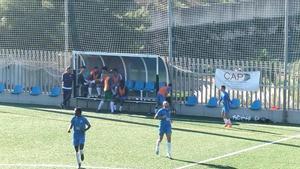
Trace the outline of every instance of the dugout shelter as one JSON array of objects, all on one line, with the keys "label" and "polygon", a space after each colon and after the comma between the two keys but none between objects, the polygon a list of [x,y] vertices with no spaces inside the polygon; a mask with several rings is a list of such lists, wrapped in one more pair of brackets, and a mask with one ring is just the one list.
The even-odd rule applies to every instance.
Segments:
[{"label": "dugout shelter", "polygon": [[[100,68],[104,66],[108,67],[108,69],[117,69],[122,76],[125,82],[131,82],[135,83],[137,82],[142,83],[142,87],[140,87],[140,96],[142,99],[144,90],[147,91],[147,84],[152,83],[156,84],[154,85],[155,92],[158,88],[161,81],[162,82],[169,83],[169,73],[167,65],[164,59],[158,55],[144,54],[117,53],[99,52],[77,51],[72,51],[72,63],[73,67],[76,77],[74,86],[77,86],[78,82],[78,75],[81,66],[85,66],[89,71],[96,66]],[[74,97],[78,97],[80,92],[78,88],[75,88],[74,93]],[[132,90],[134,90],[134,84],[133,86]]]}]

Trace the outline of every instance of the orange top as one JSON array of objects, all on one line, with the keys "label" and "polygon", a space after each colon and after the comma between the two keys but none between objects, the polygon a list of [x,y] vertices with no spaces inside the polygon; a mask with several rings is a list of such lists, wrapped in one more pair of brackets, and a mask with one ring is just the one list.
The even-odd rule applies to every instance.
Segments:
[{"label": "orange top", "polygon": [[168,87],[166,86],[162,86],[164,87],[159,88],[158,94],[159,94],[166,97],[168,94]]},{"label": "orange top", "polygon": [[108,91],[110,87],[110,86],[109,82],[110,78],[109,76],[106,76],[102,79],[104,79],[104,91]]},{"label": "orange top", "polygon": [[90,73],[92,77],[93,80],[96,80],[98,76],[98,70],[96,69],[92,69]]}]

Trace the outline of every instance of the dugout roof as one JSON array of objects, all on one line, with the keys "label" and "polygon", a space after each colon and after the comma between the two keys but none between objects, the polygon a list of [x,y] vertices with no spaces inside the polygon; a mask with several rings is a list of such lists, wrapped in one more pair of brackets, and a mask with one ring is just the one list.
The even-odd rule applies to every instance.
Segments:
[{"label": "dugout roof", "polygon": [[115,53],[96,52],[73,51],[72,55],[73,69],[78,70],[81,65],[85,65],[89,69],[91,69],[97,65],[100,69],[102,66],[106,66],[110,69],[117,68],[120,73],[121,73],[125,80],[134,80],[134,81],[138,80],[146,82],[151,81],[156,82],[156,75],[160,76],[159,77],[159,81],[169,83],[169,75],[167,65],[163,59],[159,55],[141,54]]}]

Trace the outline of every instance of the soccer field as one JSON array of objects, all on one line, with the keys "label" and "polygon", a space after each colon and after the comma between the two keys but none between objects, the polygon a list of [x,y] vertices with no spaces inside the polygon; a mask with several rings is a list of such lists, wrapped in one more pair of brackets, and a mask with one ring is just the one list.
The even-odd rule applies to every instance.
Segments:
[{"label": "soccer field", "polygon": [[[294,169],[300,167],[300,126],[271,125],[235,122],[232,129],[225,129],[220,119],[186,117],[180,116],[174,117],[172,143],[173,161],[165,157],[166,147],[164,138],[160,148],[162,155],[156,156],[154,151],[158,130],[158,121],[151,116],[132,114],[111,114],[88,112],[84,111],[83,113],[91,123],[92,127],[87,133],[85,149],[85,160],[83,164],[83,168],[139,168],[144,169],[209,168],[224,169],[245,168],[254,169],[259,168]],[[71,140],[72,135],[67,133],[68,124],[74,113],[70,110],[64,110],[53,108],[37,107],[25,105],[12,106],[3,104],[0,108],[0,122],[1,128],[0,147],[0,169],[26,168],[76,168],[76,160]]]}]

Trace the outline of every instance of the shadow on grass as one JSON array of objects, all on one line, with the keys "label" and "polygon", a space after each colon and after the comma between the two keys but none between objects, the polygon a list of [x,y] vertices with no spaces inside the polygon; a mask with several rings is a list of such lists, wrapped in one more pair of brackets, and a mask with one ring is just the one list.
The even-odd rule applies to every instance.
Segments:
[{"label": "shadow on grass", "polygon": [[[219,129],[223,128],[223,124],[224,124],[220,118],[202,117],[194,117],[181,115],[177,115],[171,119],[173,119],[175,121],[187,122],[189,125],[202,126]],[[277,135],[282,135],[279,133],[272,132],[266,131],[250,129],[234,128],[232,129],[234,130],[247,131],[251,132],[255,132],[268,134]],[[134,116],[139,114],[133,114],[135,115],[130,114],[126,114],[127,116],[132,117],[146,119],[153,119],[153,116],[148,115],[143,117],[139,116]],[[218,127],[205,125],[203,124],[218,124],[222,125],[222,127]],[[240,125],[239,123],[233,122],[233,125],[236,126]]]},{"label": "shadow on grass", "polygon": [[[194,130],[190,129],[180,128],[175,127],[171,130],[177,131],[193,133],[200,134],[217,136],[230,138],[235,139],[246,140],[251,141],[265,143],[269,143],[273,141],[251,138],[244,137],[231,135],[216,133],[209,132],[203,131]],[[117,122],[130,124],[144,126],[153,127],[157,128],[157,125],[145,123],[130,121],[126,120],[116,119],[104,117],[95,116],[89,115],[85,115],[85,117],[91,118],[104,120]],[[72,116],[74,115],[72,113],[68,113],[61,111],[44,109],[42,108],[31,107],[31,109],[40,111],[56,113],[60,114],[64,114]],[[289,146],[293,147],[300,148],[300,146],[291,144],[281,143],[273,143],[273,144],[285,146]],[[231,130],[230,128],[229,130]]]},{"label": "shadow on grass", "polygon": [[221,169],[237,169],[237,168],[229,166],[219,165],[211,164],[203,163],[199,163],[195,161],[185,160],[174,158],[171,160],[182,162],[193,164],[195,164],[195,166],[206,166],[210,168]]},{"label": "shadow on grass", "polygon": [[[269,143],[273,141],[268,140],[264,140],[252,138],[248,138],[244,137],[231,135],[216,133],[209,132],[196,130],[182,128],[178,128],[174,127],[172,130],[184,132],[188,132],[198,134],[210,135],[224,137],[235,139],[246,140],[251,141],[265,143]],[[85,117],[91,118],[104,120],[117,122],[144,126],[153,127],[157,128],[157,125],[144,123],[137,122],[125,120],[116,119],[104,117],[95,116],[89,115],[85,115]],[[64,111],[54,110],[49,110],[49,107],[40,107],[42,106],[36,107],[30,106],[26,105],[28,106],[18,106],[20,107],[45,112],[51,113],[62,114],[73,116],[73,113],[67,113],[63,110]],[[291,144],[281,143],[273,143],[273,144],[285,146],[289,146],[293,147],[300,148],[300,146]],[[18,107],[14,104],[13,106]],[[44,117],[39,117],[42,118]]]}]

